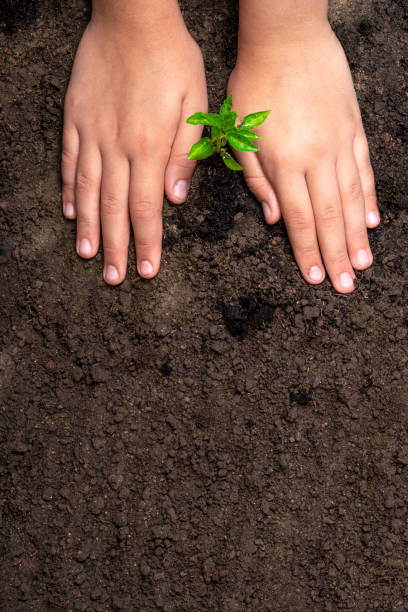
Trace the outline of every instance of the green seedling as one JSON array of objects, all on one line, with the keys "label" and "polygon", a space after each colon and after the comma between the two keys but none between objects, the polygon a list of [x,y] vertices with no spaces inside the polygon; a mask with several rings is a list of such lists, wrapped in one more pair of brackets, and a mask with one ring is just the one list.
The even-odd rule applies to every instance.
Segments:
[{"label": "green seedling", "polygon": [[188,160],[202,160],[207,158],[215,153],[219,153],[225,165],[232,170],[237,171],[244,170],[241,166],[227,150],[226,148],[227,142],[233,148],[239,151],[254,152],[259,151],[259,147],[253,144],[254,140],[259,140],[260,136],[256,133],[252,131],[252,128],[260,126],[266,119],[271,111],[269,110],[256,112],[245,116],[240,124],[236,126],[237,113],[232,110],[232,94],[222,104],[219,114],[213,113],[204,113],[198,112],[194,114],[187,119],[187,124],[198,125],[205,125],[211,127],[211,137],[203,137],[196,143],[192,147],[188,155]]}]

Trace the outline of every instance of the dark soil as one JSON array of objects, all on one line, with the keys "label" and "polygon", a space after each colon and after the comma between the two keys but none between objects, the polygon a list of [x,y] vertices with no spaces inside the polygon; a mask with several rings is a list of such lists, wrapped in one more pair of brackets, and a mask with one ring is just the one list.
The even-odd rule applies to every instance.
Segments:
[{"label": "dark soil", "polygon": [[[2,131],[0,225],[1,322],[0,519],[1,611],[162,611],[291,612],[352,610],[386,612],[408,610],[408,340],[407,284],[408,264],[406,153],[402,146],[407,134],[407,10],[405,0],[333,1],[331,19],[350,60],[370,142],[383,218],[382,226],[369,233],[376,263],[358,277],[358,288],[350,297],[336,294],[328,282],[314,289],[302,280],[292,257],[283,224],[266,227],[259,208],[238,175],[226,172],[215,159],[200,164],[188,204],[181,208],[164,205],[165,245],[160,275],[148,283],[137,276],[132,255],[127,281],[115,289],[103,283],[101,254],[87,264],[74,254],[75,226],[61,215],[59,165],[63,99],[73,57],[90,9],[81,1],[6,2],[1,9],[0,53],[2,58],[1,101]],[[220,103],[235,54],[237,9],[234,1],[183,0],[186,22],[204,51],[212,110]]]}]

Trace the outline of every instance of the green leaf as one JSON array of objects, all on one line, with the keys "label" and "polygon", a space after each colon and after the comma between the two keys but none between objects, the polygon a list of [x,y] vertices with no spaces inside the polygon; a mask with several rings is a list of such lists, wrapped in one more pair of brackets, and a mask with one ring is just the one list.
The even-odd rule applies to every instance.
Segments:
[{"label": "green leaf", "polygon": [[213,139],[217,137],[220,133],[221,131],[220,129],[216,127],[212,127],[211,130],[211,138]]},{"label": "green leaf", "polygon": [[254,113],[248,115],[244,117],[243,121],[239,124],[238,128],[251,128],[259,126],[266,120],[271,111],[267,110],[268,111],[261,111]]},{"label": "green leaf", "polygon": [[222,129],[225,131],[230,130],[234,128],[237,117],[237,112],[229,112],[227,116],[223,119],[222,125]]},{"label": "green leaf", "polygon": [[240,151],[255,152],[259,151],[259,147],[255,145],[247,138],[240,133],[236,131],[234,132],[230,132],[227,136],[229,142],[232,147]]},{"label": "green leaf", "polygon": [[217,127],[221,129],[222,127],[222,121],[218,114],[212,113],[204,113],[198,112],[190,116],[186,121],[186,123],[194,125],[204,125]]},{"label": "green leaf", "polygon": [[237,128],[237,132],[246,138],[252,141],[255,140],[260,140],[261,136],[256,133],[249,130]]},{"label": "green leaf", "polygon": [[224,101],[220,109],[219,116],[224,119],[231,111],[232,107],[232,94],[230,94]]},{"label": "green leaf", "polygon": [[201,160],[205,159],[209,157],[213,154],[215,150],[212,142],[210,138],[206,137],[201,139],[196,143],[192,147],[188,155],[188,160]]},{"label": "green leaf", "polygon": [[232,170],[237,171],[243,170],[243,169],[233,157],[225,150],[223,148],[220,152],[220,154],[225,165]]}]

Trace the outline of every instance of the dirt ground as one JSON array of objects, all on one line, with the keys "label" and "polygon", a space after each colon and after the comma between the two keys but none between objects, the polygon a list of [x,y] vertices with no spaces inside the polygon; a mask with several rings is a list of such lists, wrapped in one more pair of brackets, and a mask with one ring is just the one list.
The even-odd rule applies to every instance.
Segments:
[{"label": "dirt ground", "polygon": [[[86,262],[75,255],[75,225],[61,215],[59,164],[62,117],[61,107],[75,50],[90,11],[83,0],[68,2],[7,0],[0,10],[2,176],[0,199],[1,348],[0,485],[0,609],[8,612],[109,611],[221,612],[392,611],[408,610],[408,326],[407,295],[408,263],[406,156],[407,116],[407,6],[404,0],[333,1],[330,19],[349,56],[371,148],[383,221],[370,235],[375,264],[358,276],[358,288],[351,296],[336,295],[328,281],[315,288],[304,283],[294,262],[283,224],[267,227],[241,176],[226,171],[216,159],[200,163],[188,203],[182,208],[164,204],[164,252],[160,275],[151,282],[138,278],[132,253],[127,281],[112,289],[102,281],[102,257]],[[236,49],[237,2],[230,0],[183,0],[182,6],[188,26],[204,52],[212,111],[220,104]]]}]

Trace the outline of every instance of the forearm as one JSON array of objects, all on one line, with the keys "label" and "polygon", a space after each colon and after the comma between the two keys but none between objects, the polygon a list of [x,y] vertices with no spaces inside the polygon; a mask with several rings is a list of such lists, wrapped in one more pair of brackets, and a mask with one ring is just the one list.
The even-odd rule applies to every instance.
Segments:
[{"label": "forearm", "polygon": [[240,0],[239,47],[246,46],[262,46],[271,42],[271,40],[281,41],[289,45],[310,36],[327,23],[328,0]]}]

